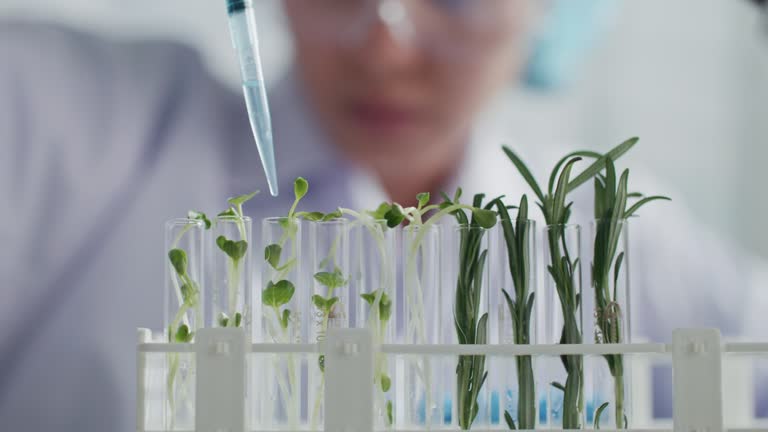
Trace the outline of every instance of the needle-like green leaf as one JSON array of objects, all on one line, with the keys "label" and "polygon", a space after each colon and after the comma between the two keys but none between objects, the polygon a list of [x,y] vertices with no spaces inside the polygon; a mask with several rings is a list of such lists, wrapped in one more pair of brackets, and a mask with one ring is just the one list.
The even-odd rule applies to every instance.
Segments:
[{"label": "needle-like green leaf", "polygon": [[503,150],[507,156],[512,162],[516,167],[519,172],[523,177],[529,185],[538,198],[543,202],[545,199],[544,195],[541,189],[530,171],[527,166],[520,157],[515,154],[510,148],[504,146]]},{"label": "needle-like green leaf", "polygon": [[605,159],[609,158],[615,161],[632,148],[640,139],[635,137],[627,140],[617,146],[597,160],[581,173],[572,180],[568,185],[568,190],[569,192],[574,190],[582,184],[588,181],[603,169],[605,165]]}]

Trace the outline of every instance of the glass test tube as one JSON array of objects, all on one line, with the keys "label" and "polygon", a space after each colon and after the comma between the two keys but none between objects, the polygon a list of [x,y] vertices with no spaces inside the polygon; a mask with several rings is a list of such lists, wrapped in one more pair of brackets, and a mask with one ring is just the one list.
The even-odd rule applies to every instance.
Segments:
[{"label": "glass test tube", "polygon": [[[388,228],[384,220],[357,219],[351,223],[350,242],[351,275],[350,280],[350,309],[351,313],[350,322],[351,327],[372,329],[375,344],[393,343],[395,335],[397,295],[395,288],[396,279],[395,270],[395,244],[396,230]],[[394,357],[380,353],[375,357],[374,380],[374,398],[376,406],[376,430],[386,430],[394,428],[396,409],[394,394],[396,376]]]},{"label": "glass test tube", "polygon": [[[310,296],[308,304],[309,333],[310,343],[321,342],[325,340],[327,330],[332,327],[345,328],[349,327],[350,311],[350,275],[349,222],[345,219],[336,219],[328,221],[320,221],[306,222],[309,228],[309,243],[306,255],[309,262],[306,268],[307,273],[305,277],[312,289],[306,294]],[[309,375],[309,430],[317,430],[323,426],[324,356],[319,355],[315,363],[311,362],[308,367]]]},{"label": "glass test tube", "polygon": [[[444,282],[444,286],[453,288],[450,295],[446,295],[442,300],[443,310],[453,311],[453,319],[442,321],[442,343],[477,344],[489,343],[488,337],[490,324],[488,320],[489,305],[488,270],[489,237],[492,230],[476,227],[466,227],[460,226],[446,231],[447,245],[443,250],[449,258],[448,266],[443,273],[449,278]],[[445,381],[456,383],[452,386],[453,396],[451,406],[451,425],[466,430],[473,428],[486,428],[490,422],[488,381],[480,387],[481,376],[488,371],[487,357],[482,355],[461,355],[451,368],[443,370]],[[474,411],[475,402],[478,408]]]},{"label": "glass test tube", "polygon": [[[301,249],[301,220],[281,217],[263,219],[262,224],[260,250],[262,255],[255,254],[261,257],[261,284],[257,294],[258,306],[261,311],[261,341],[267,343],[301,343],[306,341],[306,335],[302,336],[302,326],[304,303],[310,302],[304,285],[300,279],[302,262]],[[274,354],[260,357],[262,364],[258,372],[263,388],[255,402],[260,406],[257,410],[259,428],[267,430],[298,430],[302,428],[302,405],[306,405],[301,388],[302,378],[302,356],[294,354]]]},{"label": "glass test tube", "polygon": [[[598,344],[609,343],[631,343],[630,336],[631,332],[629,278],[630,265],[628,250],[628,221],[618,221],[619,235],[613,255],[609,257],[610,251],[605,250],[607,235],[610,230],[610,220],[600,220],[590,223],[590,235],[592,254],[591,276],[594,304],[592,316],[594,328],[594,342]],[[609,355],[592,358],[590,362],[589,398],[587,406],[587,423],[594,424],[599,410],[600,416],[597,424],[604,428],[625,429],[631,425],[630,356],[620,355]],[[595,245],[604,245],[598,250]]]},{"label": "glass test tube", "polygon": [[[538,333],[537,318],[540,301],[538,297],[537,246],[536,223],[532,220],[518,222],[514,219],[510,221],[500,221],[491,237],[489,259],[491,272],[490,290],[492,323],[498,327],[498,333],[492,337],[493,343],[525,345],[538,343]],[[518,429],[535,429],[538,424],[538,395],[547,391],[539,388],[537,376],[539,360],[530,356],[494,358],[491,362],[493,376],[488,376],[491,387],[491,420],[493,424],[506,425],[505,412],[511,417]],[[510,229],[514,236],[512,245],[507,245],[504,228]],[[510,262],[510,247],[514,248],[512,256],[514,262]]]},{"label": "glass test tube", "polygon": [[[547,324],[546,343],[555,344],[559,343],[578,344],[583,342],[582,292],[581,288],[580,251],[580,225],[556,225],[545,227],[545,245],[544,260],[547,266],[546,288],[547,296],[545,315]],[[546,382],[557,384],[549,387],[547,408],[548,412],[547,418],[550,427],[561,427],[565,429],[577,429],[583,427],[585,419],[584,380],[583,355],[569,355],[562,358],[549,357]],[[570,398],[565,398],[566,390],[574,396]],[[568,380],[569,374],[573,376]]]},{"label": "glass test tube", "polygon": [[[165,253],[164,262],[165,268],[164,323],[165,341],[172,343],[189,343],[193,341],[196,331],[203,326],[204,278],[204,241],[205,227],[202,221],[190,219],[175,219],[165,223]],[[163,414],[163,422],[165,429],[170,431],[188,429],[194,425],[195,383],[195,373],[194,356],[190,354],[170,353],[165,356],[165,400]]]},{"label": "glass test tube", "polygon": [[[400,252],[401,260],[399,274],[402,278],[402,301],[397,305],[398,325],[397,342],[409,344],[440,344],[441,321],[452,321],[451,311],[441,308],[441,297],[450,293],[450,289],[442,289],[441,278],[441,226],[433,225],[426,228],[416,225],[411,225],[400,228]],[[404,357],[398,361],[399,369],[403,370],[404,380],[403,385],[397,389],[404,393],[398,396],[397,400],[403,400],[401,415],[397,416],[397,427],[411,430],[423,428],[430,429],[446,424],[450,424],[450,412],[446,415],[445,406],[450,407],[449,389],[452,385],[441,379],[441,371],[455,365],[455,359],[413,355]]]}]

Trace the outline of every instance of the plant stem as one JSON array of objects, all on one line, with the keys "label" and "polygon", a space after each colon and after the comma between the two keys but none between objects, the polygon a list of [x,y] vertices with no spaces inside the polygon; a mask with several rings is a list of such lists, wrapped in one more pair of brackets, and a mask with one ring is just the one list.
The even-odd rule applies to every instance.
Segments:
[{"label": "plant stem", "polygon": [[626,415],[624,407],[624,396],[625,390],[624,385],[623,356],[617,355],[615,360],[616,372],[614,376],[615,408],[615,422],[617,430],[626,428],[626,424],[625,419]]}]

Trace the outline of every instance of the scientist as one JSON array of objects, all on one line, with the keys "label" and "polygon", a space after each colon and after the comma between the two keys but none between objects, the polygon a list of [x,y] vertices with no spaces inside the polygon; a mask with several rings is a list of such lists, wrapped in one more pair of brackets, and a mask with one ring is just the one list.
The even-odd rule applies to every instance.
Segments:
[{"label": "scientist", "polygon": [[[135,329],[140,326],[161,327],[163,288],[162,222],[194,208],[216,213],[229,195],[265,187],[241,95],[222,87],[208,74],[195,53],[174,43],[115,43],[57,27],[5,22],[0,25],[0,210],[0,430],[83,432],[127,432],[134,429]],[[565,149],[515,142],[497,97],[511,80],[522,81],[537,54],[528,50],[533,11],[527,1],[489,0],[411,1],[400,2],[284,0],[284,5],[295,40],[295,66],[270,93],[281,191],[290,191],[291,180],[300,174],[310,180],[311,192],[303,204],[306,209],[328,210],[338,205],[365,209],[387,199],[409,204],[418,192],[448,190],[462,184],[467,194],[479,191],[516,197],[528,190],[498,148],[503,141],[511,145],[542,174]],[[679,203],[685,199],[652,182],[644,190],[674,195],[676,202],[647,208],[632,229],[634,333],[639,337],[667,341],[673,328],[684,326],[715,326],[734,336],[756,329],[749,313],[768,303],[764,267],[694,221]],[[285,193],[275,200],[264,195],[247,208],[254,219],[285,213],[291,195]],[[587,221],[590,210],[581,208],[576,221]]]}]

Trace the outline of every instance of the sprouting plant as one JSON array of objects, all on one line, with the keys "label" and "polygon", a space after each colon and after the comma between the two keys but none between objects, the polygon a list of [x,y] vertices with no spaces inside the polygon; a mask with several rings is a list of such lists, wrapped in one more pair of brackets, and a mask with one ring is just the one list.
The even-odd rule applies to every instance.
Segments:
[{"label": "sprouting plant", "polygon": [[237,311],[237,299],[242,270],[241,264],[247,253],[248,249],[247,235],[243,210],[243,204],[253,198],[259,191],[242,195],[227,199],[230,207],[217,216],[226,220],[234,220],[240,236],[240,240],[229,239],[223,235],[217,236],[216,241],[217,248],[228,257],[227,274],[227,284],[228,308],[229,314],[222,312],[218,318],[218,324],[222,327],[241,327],[244,317],[242,312]]},{"label": "sprouting plant", "polygon": [[[168,326],[168,342],[174,343],[192,343],[196,329],[190,326],[190,320],[187,314],[193,310],[195,314],[195,324],[199,326],[202,322],[202,311],[200,307],[200,284],[189,275],[187,252],[178,246],[182,239],[197,224],[191,223],[183,227],[174,239],[167,254],[168,264],[172,269],[171,277],[173,285],[177,291],[176,297],[180,299],[179,308]],[[175,383],[180,365],[179,353],[170,353],[168,357],[168,374],[166,378],[166,389],[170,412],[170,429],[174,430],[175,414]],[[187,216],[189,220],[202,222],[205,229],[209,229],[212,224],[204,213],[196,211],[189,211]]]},{"label": "sprouting plant", "polygon": [[[598,174],[604,168],[607,159],[615,160],[632,148],[638,139],[633,137],[617,146],[605,155],[589,151],[579,151],[568,154],[557,163],[549,178],[547,193],[544,193],[526,165],[512,150],[505,146],[503,150],[521,175],[531,188],[539,200],[538,204],[549,227],[547,238],[550,256],[547,269],[554,282],[560,303],[563,317],[563,327],[560,340],[562,344],[582,344],[582,335],[580,325],[581,294],[578,290],[577,284],[579,279],[579,258],[572,258],[565,239],[565,228],[570,217],[572,202],[565,203],[568,194]],[[581,417],[584,409],[583,382],[583,364],[581,356],[567,355],[560,357],[568,376],[565,384],[554,382],[552,386],[563,391],[562,423],[564,429],[581,429]],[[584,157],[598,159],[571,180],[571,172],[575,164]]]},{"label": "sprouting plant", "polygon": [[[378,289],[371,292],[360,294],[361,298],[368,304],[372,311],[369,321],[369,327],[373,326],[373,330],[376,336],[377,343],[382,343],[385,339],[386,329],[392,314],[392,302],[387,293],[383,289]],[[375,373],[374,384],[377,384],[380,389],[382,394],[386,394],[391,389],[391,379],[387,372],[387,359],[385,355],[379,353],[375,360]],[[392,400],[386,401],[385,413],[388,425],[393,425]],[[378,320],[378,326],[374,325]]]},{"label": "sprouting plant", "polygon": [[[454,305],[454,322],[458,338],[459,344],[487,344],[487,327],[488,313],[481,314],[480,304],[483,287],[483,277],[488,250],[481,250],[485,230],[493,227],[496,222],[496,213],[491,210],[494,201],[483,208],[484,194],[476,194],[471,207],[482,211],[474,210],[471,218],[461,209],[450,212],[461,226],[460,233],[459,260]],[[463,355],[459,357],[456,371],[457,375],[457,394],[458,424],[462,430],[469,430],[479,411],[478,397],[487,377],[484,355]],[[460,193],[453,200],[447,199],[441,206],[444,210],[457,206]]]},{"label": "sprouting plant", "polygon": [[[319,312],[321,319],[319,331],[323,335],[328,329],[329,323],[332,319],[340,318],[343,312],[337,312],[337,307],[340,303],[340,298],[334,295],[336,290],[346,286],[349,282],[338,267],[334,267],[332,272],[321,271],[314,274],[314,280],[326,289],[326,295],[314,294],[312,297],[312,303]],[[312,420],[313,430],[318,418],[324,383],[324,376],[325,356],[321,354],[318,358],[318,367],[322,374],[321,383],[315,398],[314,407],[312,413]],[[332,251],[326,259],[333,255]]]},{"label": "sprouting plant", "polygon": [[[624,251],[617,254],[623,226],[627,220],[643,206],[652,201],[670,199],[663,196],[644,197],[638,193],[628,193],[628,185],[629,169],[623,170],[617,185],[616,178],[616,171],[613,160],[609,156],[605,161],[605,174],[598,174],[595,180],[594,212],[596,228],[591,280],[595,293],[595,335],[596,343],[624,343],[625,331],[624,313],[617,297],[619,281],[625,257]],[[614,382],[614,405],[616,430],[626,428],[628,423],[624,407],[624,368],[623,355],[619,354],[604,355]],[[595,414],[595,428],[599,429],[600,416],[610,403],[606,402],[600,406]],[[633,198],[640,199],[630,206],[629,200]]]},{"label": "sprouting plant", "polygon": [[[273,340],[285,340],[292,312],[287,307],[281,312],[279,308],[288,304],[291,300],[295,291],[294,283],[286,279],[296,265],[297,240],[298,226],[296,208],[303,197],[307,194],[309,186],[307,181],[299,176],[294,182],[294,201],[286,217],[280,219],[279,223],[283,231],[281,236],[277,243],[266,245],[264,252],[264,259],[274,273],[267,285],[262,292],[262,303],[274,310],[276,319],[282,331],[278,332],[273,328],[269,330]],[[283,249],[290,243],[291,256],[281,263]]]},{"label": "sprouting plant", "polygon": [[[265,307],[265,322],[268,334],[274,341],[282,343],[290,343],[290,334],[289,330],[292,322],[297,326],[299,317],[288,307],[294,295],[296,289],[293,282],[288,279],[297,265],[298,235],[298,215],[296,210],[301,199],[307,194],[309,187],[308,183],[302,176],[294,180],[294,201],[287,215],[277,220],[282,231],[277,242],[266,246],[264,250],[264,260],[268,266],[266,270],[267,280],[266,285],[262,291],[262,303]],[[287,361],[282,362],[278,356],[274,357],[274,370],[279,370],[283,365],[287,366],[287,377],[283,374],[277,374],[276,379],[279,387],[283,405],[286,409],[289,426],[294,430],[298,425],[298,396],[299,386],[295,360],[293,354],[287,354]],[[283,257],[286,246],[290,251],[290,256]],[[274,313],[274,320],[267,317],[266,313]]]},{"label": "sprouting plant", "polygon": [[[530,279],[533,272],[529,239],[532,234],[528,219],[528,203],[526,195],[523,195],[519,204],[517,216],[514,222],[510,217],[507,208],[500,199],[495,202],[498,211],[508,253],[509,269],[513,281],[514,291],[512,296],[506,289],[502,290],[512,321],[514,341],[517,344],[531,344],[531,332],[532,314],[535,297],[535,293],[531,292]],[[536,401],[534,377],[531,356],[518,356],[516,358],[518,389],[518,421],[516,425],[509,410],[505,412],[505,419],[510,429],[535,429],[536,413]]]}]

